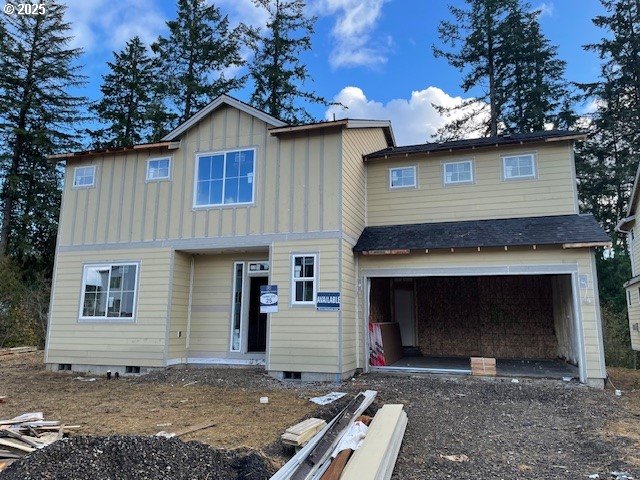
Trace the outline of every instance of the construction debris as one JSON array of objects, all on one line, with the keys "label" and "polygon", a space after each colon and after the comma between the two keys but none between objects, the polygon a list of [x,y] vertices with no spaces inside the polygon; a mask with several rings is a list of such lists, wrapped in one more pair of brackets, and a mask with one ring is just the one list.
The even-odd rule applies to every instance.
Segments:
[{"label": "construction debris", "polygon": [[[341,479],[364,480],[389,480],[392,474],[407,424],[407,417],[402,405],[384,405],[373,418],[362,415],[375,399],[377,392],[368,390],[359,394],[348,403],[346,407],[323,428],[309,440],[307,444],[273,476],[270,480],[336,480]],[[304,421],[291,429],[303,425]],[[296,431],[305,430],[301,428]]]},{"label": "construction debris", "polygon": [[453,455],[444,455],[440,454],[440,458],[441,458],[454,462],[460,463],[469,461],[469,457],[468,456],[463,454]]},{"label": "construction debris", "polygon": [[473,376],[496,376],[496,358],[476,357],[471,357],[471,368]]},{"label": "construction debris", "polygon": [[39,349],[35,346],[23,346],[21,347],[4,348],[0,349],[0,356],[9,355],[21,354],[35,352]]},{"label": "construction debris", "polygon": [[331,392],[328,394],[323,396],[310,398],[310,401],[319,405],[326,405],[331,403],[345,396],[347,393],[337,392]]},{"label": "construction debris", "polygon": [[77,426],[62,426],[59,421],[45,421],[42,412],[24,413],[10,420],[0,420],[0,472],[17,460],[35,451],[50,445],[63,437],[66,430],[77,428]]},{"label": "construction debris", "polygon": [[[215,426],[217,424],[209,422],[198,424],[197,425],[180,430],[174,433],[163,431],[158,432],[155,436],[162,437],[166,438],[179,437],[198,431],[210,428]],[[170,423],[165,425],[171,425]]]},{"label": "construction debris", "polygon": [[310,418],[291,427],[289,427],[281,437],[283,443],[290,446],[299,447],[304,446],[312,437],[326,426],[326,421],[318,418]]}]

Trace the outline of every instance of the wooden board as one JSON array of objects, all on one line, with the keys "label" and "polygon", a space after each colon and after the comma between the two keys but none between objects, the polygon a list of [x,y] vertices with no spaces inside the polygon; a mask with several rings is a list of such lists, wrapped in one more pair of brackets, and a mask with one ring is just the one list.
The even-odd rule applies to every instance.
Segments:
[{"label": "wooden board", "polygon": [[0,446],[3,446],[11,448],[30,453],[36,450],[36,449],[21,442],[13,439],[7,438],[0,438]]},{"label": "wooden board", "polygon": [[175,433],[175,436],[178,437],[201,430],[210,428],[215,426],[217,424],[213,423],[209,422],[210,423],[204,423],[193,426],[179,431]]},{"label": "wooden board", "polygon": [[339,480],[346,465],[353,452],[354,451],[350,449],[340,451],[337,456],[333,459],[329,467],[322,476],[320,480]]}]

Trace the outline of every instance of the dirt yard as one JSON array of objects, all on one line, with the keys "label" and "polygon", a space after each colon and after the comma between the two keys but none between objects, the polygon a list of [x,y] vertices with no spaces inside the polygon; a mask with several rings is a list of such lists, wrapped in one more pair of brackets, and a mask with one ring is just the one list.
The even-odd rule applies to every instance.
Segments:
[{"label": "dirt yard", "polygon": [[[313,385],[309,386],[283,385],[258,370],[216,368],[171,370],[147,376],[107,381],[104,376],[93,382],[76,381],[77,374],[48,373],[43,369],[41,353],[0,358],[0,395],[8,395],[7,403],[0,404],[0,417],[10,417],[29,411],[43,411],[47,417],[82,426],[77,434],[92,435],[130,434],[147,435],[163,430],[174,431],[205,422],[215,422],[215,427],[184,436],[184,440],[197,440],[212,446],[232,448],[243,446],[260,449],[280,463],[283,459],[278,437],[286,427],[308,416],[331,416],[331,409],[318,409],[307,398],[336,389],[352,393],[366,389],[379,390],[374,408],[384,403],[404,403],[408,414],[409,422],[393,479],[470,479],[483,478],[538,479],[579,479],[598,473],[601,479],[610,479],[612,471],[624,471],[640,479],[640,373],[617,369],[610,369],[613,385],[624,392],[621,397],[614,395],[613,387],[601,392],[575,384],[541,380],[481,379],[468,377],[364,375],[338,386]],[[469,461],[455,463],[441,456],[465,454]],[[260,396],[269,396],[269,404],[259,404]]]}]

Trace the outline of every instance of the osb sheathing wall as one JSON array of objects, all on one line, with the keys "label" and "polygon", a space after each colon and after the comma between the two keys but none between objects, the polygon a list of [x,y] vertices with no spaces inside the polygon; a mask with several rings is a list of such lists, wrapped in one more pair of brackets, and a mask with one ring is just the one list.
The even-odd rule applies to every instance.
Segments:
[{"label": "osb sheathing wall", "polygon": [[501,358],[530,358],[535,359],[556,358],[558,354],[554,325],[551,276],[495,276],[491,277],[428,277],[416,279],[418,343],[423,355],[462,356],[483,356]]}]

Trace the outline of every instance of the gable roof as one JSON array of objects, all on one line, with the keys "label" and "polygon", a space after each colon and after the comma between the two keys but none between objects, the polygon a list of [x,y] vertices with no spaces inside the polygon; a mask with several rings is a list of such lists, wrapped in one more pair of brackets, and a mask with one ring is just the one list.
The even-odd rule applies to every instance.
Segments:
[{"label": "gable roof", "polygon": [[518,246],[545,245],[561,245],[569,247],[573,244],[584,246],[605,246],[610,245],[611,240],[591,214],[574,214],[568,215],[448,222],[394,225],[388,226],[366,227],[353,250],[359,252],[464,248]]},{"label": "gable roof", "polygon": [[550,142],[566,140],[584,140],[587,136],[585,133],[566,130],[549,130],[537,132],[518,134],[507,134],[498,136],[442,142],[436,142],[405,146],[395,147],[390,147],[364,156],[365,161],[396,156],[404,156],[415,154],[431,153],[463,150],[540,142]]},{"label": "gable roof", "polygon": [[288,124],[248,104],[226,94],[222,94],[200,110],[191,117],[162,138],[162,141],[176,141],[185,132],[190,128],[196,124],[207,115],[223,105],[227,105],[242,111],[261,120],[270,125],[277,127],[282,127]]},{"label": "gable roof", "polygon": [[395,147],[395,139],[390,120],[384,120],[354,119],[347,118],[338,120],[316,122],[297,125],[289,125],[281,127],[273,127],[269,128],[270,134],[276,136],[288,134],[293,134],[311,130],[338,128],[382,128],[389,147]]}]

